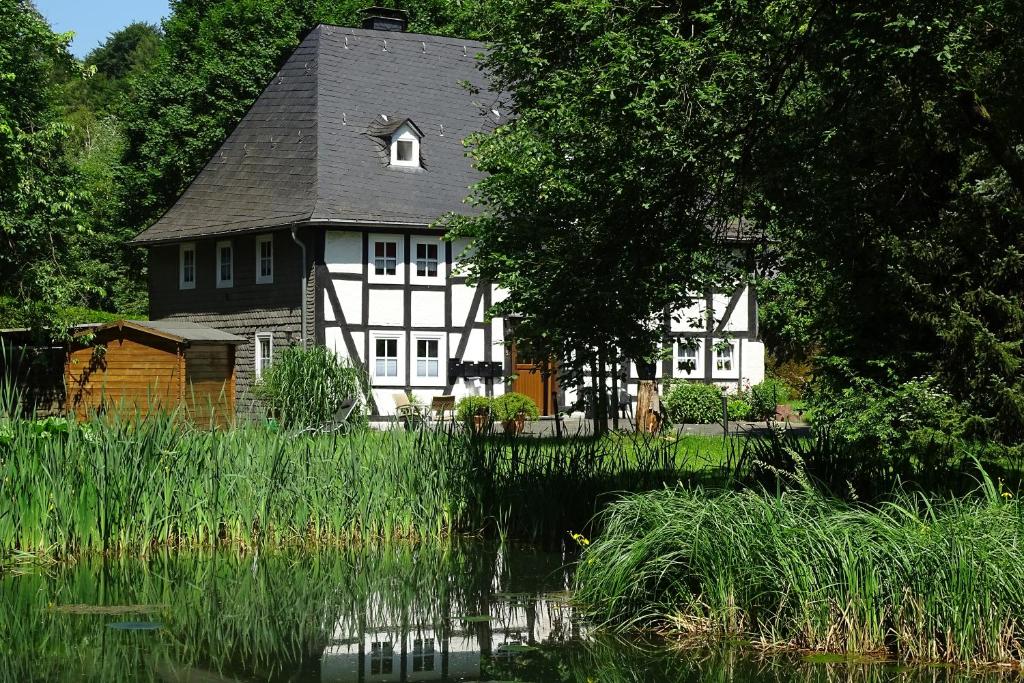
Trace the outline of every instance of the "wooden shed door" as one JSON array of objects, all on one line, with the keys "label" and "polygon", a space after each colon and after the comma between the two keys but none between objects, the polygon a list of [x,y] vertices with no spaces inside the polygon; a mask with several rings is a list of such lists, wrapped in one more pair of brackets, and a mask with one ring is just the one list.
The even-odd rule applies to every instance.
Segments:
[{"label": "wooden shed door", "polygon": [[554,402],[552,398],[553,391],[557,390],[552,371],[545,380],[544,373],[532,362],[520,362],[526,360],[518,358],[514,347],[512,353],[512,367],[516,378],[512,384],[512,390],[530,397],[539,407],[541,415],[549,416],[554,414]]}]

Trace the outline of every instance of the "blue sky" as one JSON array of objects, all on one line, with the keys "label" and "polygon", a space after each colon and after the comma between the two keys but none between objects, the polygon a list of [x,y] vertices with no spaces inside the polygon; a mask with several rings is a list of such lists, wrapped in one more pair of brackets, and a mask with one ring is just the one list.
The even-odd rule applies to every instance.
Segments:
[{"label": "blue sky", "polygon": [[77,57],[82,57],[105,40],[109,34],[135,21],[142,21],[159,24],[161,19],[169,14],[169,0],[35,0],[36,7],[57,32],[74,31],[76,35],[71,45],[71,50]]}]

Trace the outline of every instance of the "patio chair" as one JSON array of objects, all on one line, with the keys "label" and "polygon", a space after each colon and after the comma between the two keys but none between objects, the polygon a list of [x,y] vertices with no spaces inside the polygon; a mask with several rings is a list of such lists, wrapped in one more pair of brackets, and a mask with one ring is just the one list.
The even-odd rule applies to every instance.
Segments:
[{"label": "patio chair", "polygon": [[404,392],[397,392],[392,395],[396,408],[395,418],[397,422],[401,423],[406,429],[411,429],[423,426],[426,422],[426,417],[422,411],[423,407],[417,404],[412,403]]},{"label": "patio chair", "polygon": [[454,395],[441,395],[433,398],[430,407],[430,413],[433,420],[442,424],[445,422],[446,416],[450,417],[451,422],[455,423],[455,409],[456,401]]}]

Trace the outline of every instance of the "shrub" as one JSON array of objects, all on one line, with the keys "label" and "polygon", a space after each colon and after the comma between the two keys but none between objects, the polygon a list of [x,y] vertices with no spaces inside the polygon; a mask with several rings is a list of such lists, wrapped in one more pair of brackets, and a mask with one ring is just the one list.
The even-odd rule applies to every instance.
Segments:
[{"label": "shrub", "polygon": [[537,404],[529,397],[515,392],[508,392],[493,400],[491,410],[493,417],[500,421],[514,420],[520,413],[527,419],[536,419],[540,416]]},{"label": "shrub", "polygon": [[456,419],[462,422],[469,422],[472,417],[479,415],[492,415],[494,400],[485,396],[466,396],[458,401],[456,408]]},{"label": "shrub", "polygon": [[728,401],[728,416],[730,420],[748,420],[753,419],[753,408],[747,401],[741,398],[733,398]]},{"label": "shrub", "polygon": [[671,385],[667,390],[663,400],[667,417],[672,423],[681,424],[708,424],[720,421],[722,416],[721,391],[717,386],[707,384],[684,382]]},{"label": "shrub", "polygon": [[365,408],[368,403],[368,383],[362,371],[350,365],[328,348],[321,346],[310,347],[290,346],[280,353],[253,388],[254,395],[265,403],[272,416],[278,418],[285,428],[317,427],[330,423],[342,404],[349,400],[359,401],[361,409],[357,408],[349,419],[361,420],[365,415]]},{"label": "shrub", "polygon": [[789,400],[791,396],[791,390],[781,379],[767,378],[762,382],[754,386],[750,392],[749,400],[752,411],[752,419],[765,420],[772,418],[776,412],[777,405]]}]

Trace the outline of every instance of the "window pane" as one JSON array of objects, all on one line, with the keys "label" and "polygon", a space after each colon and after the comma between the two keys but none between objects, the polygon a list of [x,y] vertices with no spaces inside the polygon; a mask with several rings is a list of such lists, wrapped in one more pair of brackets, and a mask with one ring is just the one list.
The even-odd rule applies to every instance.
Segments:
[{"label": "window pane", "polygon": [[427,361],[418,358],[417,363],[417,376],[423,377],[427,376]]},{"label": "window pane", "polygon": [[397,366],[397,359],[389,359],[385,362],[387,363],[386,370],[386,376],[393,377],[397,377],[398,373]]},{"label": "window pane", "polygon": [[427,360],[427,369],[426,376],[433,377],[437,377],[439,374],[439,360]]},{"label": "window pane", "polygon": [[375,257],[383,257],[384,253],[385,243],[381,242],[375,242],[375,251],[374,253]]},{"label": "window pane", "polygon": [[393,259],[397,257],[397,242],[386,242],[386,255],[389,259]]},{"label": "window pane", "polygon": [[426,340],[426,355],[431,358],[437,358],[438,354],[438,340]]},{"label": "window pane", "polygon": [[383,339],[377,339],[375,343],[375,352],[377,357],[382,357],[386,356],[387,340]]},{"label": "window pane", "polygon": [[397,143],[397,160],[405,162],[413,161],[413,142],[408,140],[399,140]]},{"label": "window pane", "polygon": [[386,355],[390,357],[397,357],[397,339],[385,339],[386,349]]},{"label": "window pane", "polygon": [[381,377],[385,376],[386,368],[386,363],[385,359],[378,357],[375,362],[375,376]]}]

